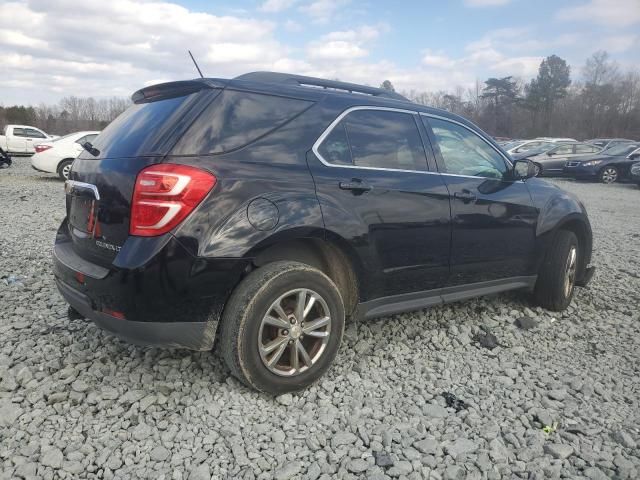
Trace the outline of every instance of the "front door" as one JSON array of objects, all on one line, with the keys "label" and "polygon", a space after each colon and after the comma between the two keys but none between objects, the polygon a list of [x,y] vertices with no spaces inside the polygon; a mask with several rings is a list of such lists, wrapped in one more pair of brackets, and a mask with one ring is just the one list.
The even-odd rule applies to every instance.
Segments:
[{"label": "front door", "polygon": [[362,265],[361,302],[377,298],[436,289],[443,286],[449,275],[450,231],[450,209],[448,192],[440,175],[435,172],[435,162],[430,158],[431,168],[427,159],[423,142],[424,132],[417,115],[411,112],[370,107],[356,107],[335,122],[309,153],[308,161],[314,180],[328,234],[347,240]]},{"label": "front door", "polygon": [[450,286],[529,276],[534,274],[534,254],[537,211],[533,205],[526,183],[520,180],[510,180],[510,166],[501,153],[472,128],[457,122],[443,118],[421,116],[427,129],[431,128],[431,135],[439,169],[451,195],[452,227],[451,276],[449,282]]}]

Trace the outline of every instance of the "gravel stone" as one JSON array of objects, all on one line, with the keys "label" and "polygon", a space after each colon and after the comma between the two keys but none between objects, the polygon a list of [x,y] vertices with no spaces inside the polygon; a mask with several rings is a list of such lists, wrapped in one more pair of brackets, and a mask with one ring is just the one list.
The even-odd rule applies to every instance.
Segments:
[{"label": "gravel stone", "polygon": [[[578,195],[589,212],[594,235],[593,263],[598,270],[588,289],[578,288],[567,311],[552,312],[533,306],[527,293],[511,292],[368,321],[349,321],[336,360],[322,379],[306,390],[273,398],[250,390],[231,377],[217,353],[131,346],[84,319],[68,319],[68,307],[56,289],[51,268],[51,246],[64,215],[63,183],[54,176],[33,171],[28,158],[16,158],[13,167],[0,170],[0,252],[0,478],[102,478],[106,480],[148,478],[270,480],[278,475],[293,479],[445,479],[464,474],[469,480],[587,478],[639,479],[640,374],[640,232],[639,189],[634,185],[619,183],[608,185],[554,179],[550,181]],[[447,408],[441,392],[453,392],[465,401],[466,409]],[[536,327],[525,332],[512,324],[525,316],[535,320]],[[491,339],[491,348],[482,348],[479,338]],[[541,428],[555,426],[555,431],[545,434]]]},{"label": "gravel stone", "polygon": [[530,330],[536,328],[538,325],[538,321],[533,318],[527,316],[523,316],[519,318],[513,323],[517,326],[517,327],[523,330]]},{"label": "gravel stone", "polygon": [[627,448],[634,449],[638,446],[630,435],[624,431],[620,430],[615,432],[612,436],[615,441]]},{"label": "gravel stone", "polygon": [[41,454],[40,461],[42,465],[50,467],[55,469],[59,469],[62,465],[63,457],[62,451],[55,447],[46,450]]},{"label": "gravel stone", "polygon": [[293,477],[299,473],[302,469],[302,464],[299,462],[290,462],[285,465],[281,468],[276,471],[274,475],[274,480],[287,480]]},{"label": "gravel stone", "polygon": [[407,461],[399,461],[395,462],[393,466],[387,470],[387,474],[392,477],[399,477],[405,475],[407,475],[413,471],[413,468],[411,463]]},{"label": "gravel stone", "polygon": [[565,459],[574,453],[574,449],[570,445],[562,444],[548,444],[544,446],[544,451],[549,454],[558,459]]}]

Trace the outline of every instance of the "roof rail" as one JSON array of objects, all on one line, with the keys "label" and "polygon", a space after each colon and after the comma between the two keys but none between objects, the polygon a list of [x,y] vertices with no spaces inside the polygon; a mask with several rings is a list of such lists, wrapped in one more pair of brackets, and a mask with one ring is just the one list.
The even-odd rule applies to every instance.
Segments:
[{"label": "roof rail", "polygon": [[349,92],[388,98],[404,101],[409,101],[407,98],[395,92],[384,89],[334,80],[330,80],[313,77],[275,72],[259,71],[248,73],[235,77],[235,80],[240,80],[270,83],[312,87]]}]

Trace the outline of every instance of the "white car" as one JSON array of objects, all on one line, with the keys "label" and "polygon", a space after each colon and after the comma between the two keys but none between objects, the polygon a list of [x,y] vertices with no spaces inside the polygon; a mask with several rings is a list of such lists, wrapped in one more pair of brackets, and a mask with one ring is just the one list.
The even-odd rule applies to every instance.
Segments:
[{"label": "white car", "polygon": [[31,165],[36,170],[44,172],[57,174],[63,179],[67,179],[74,159],[81,153],[83,149],[81,145],[85,142],[91,142],[101,132],[95,131],[84,131],[73,133],[53,140],[36,145],[35,149],[36,153],[31,158]]}]

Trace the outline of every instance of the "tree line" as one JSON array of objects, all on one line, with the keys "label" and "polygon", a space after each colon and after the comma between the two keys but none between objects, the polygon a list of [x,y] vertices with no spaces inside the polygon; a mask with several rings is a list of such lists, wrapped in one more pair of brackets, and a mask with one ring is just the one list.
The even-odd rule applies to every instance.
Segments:
[{"label": "tree line", "polygon": [[47,105],[43,103],[36,106],[20,106],[0,107],[0,130],[7,124],[20,124],[34,126],[50,134],[63,135],[77,131],[92,130],[101,130],[127,108],[131,103],[129,99],[117,97],[106,98],[97,100],[92,97],[80,97],[71,96],[62,98],[57,105]]},{"label": "tree line", "polygon": [[[602,137],[618,137],[640,140],[640,71],[624,71],[602,50],[588,58],[581,70],[581,79],[575,82],[571,78],[571,69],[565,60],[555,55],[549,56],[541,62],[537,76],[527,83],[513,76],[486,79],[483,83],[477,82],[473,88],[457,87],[454,92],[421,92],[413,90],[401,93],[414,102],[447,110],[471,119],[484,130],[495,136],[514,138],[533,138],[539,136],[568,137],[583,139]],[[393,89],[391,82],[387,80],[382,83],[381,88]]]},{"label": "tree line", "polygon": [[[640,71],[624,71],[602,50],[588,58],[581,70],[581,80],[572,80],[570,67],[565,60],[555,55],[549,56],[541,62],[537,76],[527,82],[512,76],[488,79],[482,83],[477,81],[472,88],[457,87],[453,92],[438,91],[434,92],[418,91],[402,92],[407,98],[418,103],[444,109],[471,119],[483,129],[494,136],[514,138],[531,138],[539,136],[571,137],[579,139],[602,137],[620,137],[640,140]],[[80,130],[101,130],[130,105],[130,99],[115,97],[97,100],[91,97],[68,96],[55,105],[0,107],[0,128],[7,124],[23,124],[36,126],[49,133],[61,135]],[[394,90],[392,83],[386,79],[380,87]]]}]

